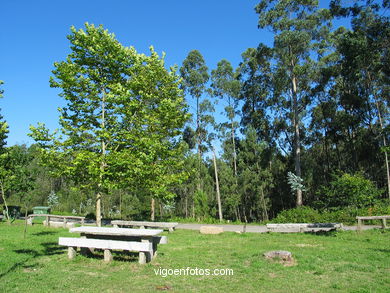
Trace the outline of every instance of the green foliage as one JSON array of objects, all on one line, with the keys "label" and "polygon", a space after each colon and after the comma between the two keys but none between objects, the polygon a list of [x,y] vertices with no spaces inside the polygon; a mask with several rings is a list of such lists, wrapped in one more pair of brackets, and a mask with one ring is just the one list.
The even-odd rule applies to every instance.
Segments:
[{"label": "green foliage", "polygon": [[285,210],[279,213],[277,217],[272,220],[272,222],[277,223],[317,223],[321,222],[321,218],[320,213],[316,210],[312,208],[305,206],[301,206],[303,207],[292,208],[294,209]]},{"label": "green foliage", "polygon": [[181,171],[183,146],[177,139],[187,118],[182,91],[178,88],[180,81],[174,70],[169,71],[165,68],[163,59],[151,48],[151,55],[138,54],[134,48],[123,47],[103,26],[96,27],[87,23],[84,30],[71,28],[72,33],[68,36],[72,51],[65,61],[54,63],[53,76],[50,81],[51,86],[62,89],[61,95],[68,103],[60,111],[60,130],[58,134],[50,134],[43,124],[31,128],[33,138],[44,148],[42,156],[46,165],[57,171],[57,175],[68,177],[80,187],[96,191],[97,209],[100,208],[100,197],[110,189],[131,187],[138,188],[142,184],[142,188],[155,196],[170,198],[174,195],[169,191],[169,186],[184,180],[184,175]]},{"label": "green foliage", "polygon": [[[342,223],[345,225],[356,225],[356,216],[371,216],[386,215],[390,214],[390,204],[386,201],[382,202],[377,202],[373,205],[368,207],[360,208],[348,207],[340,208],[336,210],[329,210],[325,209],[319,210],[309,207],[305,206],[282,211],[270,222],[277,223]],[[373,222],[373,224],[378,224],[377,222]]]},{"label": "green foliage", "polygon": [[381,191],[377,189],[375,185],[369,180],[364,178],[363,175],[358,173],[353,175],[345,173],[340,176],[335,175],[333,180],[329,186],[324,186],[319,192],[320,196],[321,206],[325,208],[330,208],[337,209],[345,207],[360,208],[370,206],[374,204],[376,200],[378,200],[381,194]]}]

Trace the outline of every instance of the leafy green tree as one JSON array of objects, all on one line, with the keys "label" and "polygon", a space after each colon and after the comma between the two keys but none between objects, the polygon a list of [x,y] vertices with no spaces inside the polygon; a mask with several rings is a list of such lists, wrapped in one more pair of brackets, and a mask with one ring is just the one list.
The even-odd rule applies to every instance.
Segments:
[{"label": "leafy green tree", "polygon": [[231,139],[232,149],[231,157],[233,158],[233,163],[234,173],[237,177],[237,168],[236,135],[236,130],[238,127],[237,123],[235,119],[238,111],[237,106],[240,89],[240,82],[236,78],[233,68],[229,61],[224,59],[217,63],[217,69],[212,70],[211,75],[211,80],[212,82],[211,87],[213,90],[213,94],[221,99],[225,103],[224,106],[225,114],[228,119],[229,123],[223,123],[222,126],[223,127],[230,129],[230,135]]},{"label": "leafy green tree", "polygon": [[272,177],[268,164],[267,146],[266,143],[259,142],[255,128],[247,128],[245,139],[240,142],[240,149],[238,158],[239,174],[239,189],[241,193],[241,199],[243,214],[245,221],[253,221],[257,219],[268,220],[268,213],[270,206],[270,191],[273,186]]},{"label": "leafy green tree", "polygon": [[322,207],[327,208],[339,209],[345,207],[361,208],[363,207],[372,206],[379,197],[381,193],[370,180],[364,178],[363,175],[358,173],[353,175],[346,173],[339,175],[335,175],[333,180],[330,184],[330,186],[323,187],[319,192],[321,196]]},{"label": "leafy green tree", "polygon": [[[203,155],[207,150],[211,148],[211,142],[213,138],[213,134],[209,130],[210,126],[214,126],[214,119],[212,115],[214,108],[209,99],[204,96],[209,92],[207,84],[210,78],[206,64],[204,59],[200,52],[196,50],[192,50],[183,62],[180,72],[182,79],[182,89],[191,96],[196,101],[195,114],[196,125],[195,136],[198,157],[197,176],[197,191],[194,196],[199,196],[199,199],[194,199],[193,204],[202,202],[206,197],[204,191],[204,181],[203,179],[205,175],[202,170],[206,170],[203,165]],[[202,203],[200,208],[203,212],[203,206],[206,205]],[[193,218],[196,209],[193,206]]]},{"label": "leafy green tree", "polygon": [[[291,127],[288,127],[288,132],[293,135],[291,140],[295,163],[295,176],[302,177],[301,165],[302,133],[303,124],[302,120],[306,114],[306,110],[311,101],[311,87],[314,80],[314,73],[313,68],[316,68],[316,63],[312,56],[316,53],[324,54],[327,46],[326,39],[329,29],[329,20],[331,16],[328,10],[318,8],[318,1],[314,0],[309,1],[303,0],[292,0],[274,1],[262,0],[256,7],[256,11],[259,15],[259,20],[258,24],[260,28],[270,27],[275,34],[274,41],[274,56],[276,67],[272,79],[274,96],[279,98],[278,107],[284,110],[286,121],[291,121]],[[303,203],[302,190],[297,188],[296,197],[296,205],[300,207]]]},{"label": "leafy green tree", "polygon": [[163,197],[173,197],[168,188],[172,183],[182,180],[183,175],[176,166],[182,164],[182,144],[177,139],[187,118],[183,96],[179,86],[179,79],[173,69],[169,71],[165,69],[163,60],[151,49],[151,55],[138,54],[133,47],[125,47],[118,42],[115,37],[101,26],[96,27],[87,23],[84,30],[72,27],[68,38],[71,44],[71,52],[65,61],[54,63],[53,76],[50,81],[51,86],[62,89],[61,96],[67,101],[67,105],[60,110],[60,130],[58,134],[50,134],[43,124],[31,128],[33,138],[40,142],[45,149],[45,157],[46,163],[57,170],[59,174],[68,176],[79,186],[96,191],[96,223],[101,226],[101,213],[102,197],[110,189],[141,186],[152,194]]}]

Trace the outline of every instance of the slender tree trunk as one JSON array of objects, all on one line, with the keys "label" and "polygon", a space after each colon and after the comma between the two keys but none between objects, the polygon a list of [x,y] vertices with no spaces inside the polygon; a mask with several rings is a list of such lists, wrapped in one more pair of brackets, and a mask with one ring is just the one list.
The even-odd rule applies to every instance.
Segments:
[{"label": "slender tree trunk", "polygon": [[215,150],[213,146],[213,158],[215,174],[216,186],[217,200],[218,206],[219,220],[222,221],[223,219],[221,203],[221,199],[219,185],[218,175],[218,171],[216,161],[216,159]]},{"label": "slender tree trunk", "polygon": [[185,199],[185,218],[188,218],[188,192],[186,192]]},{"label": "slender tree trunk", "polygon": [[155,219],[155,200],[153,197],[151,200],[151,221],[154,221]]},{"label": "slender tree trunk", "polygon": [[[301,149],[299,122],[299,114],[297,96],[297,84],[296,77],[292,75],[292,87],[293,109],[293,116],[294,138],[294,146],[295,168],[295,175],[301,178]],[[303,205],[302,196],[302,191],[301,189],[297,189],[296,194],[296,206],[298,207]]]},{"label": "slender tree trunk", "polygon": [[159,203],[160,215],[161,220],[162,219],[164,214],[163,205],[160,201]]},{"label": "slender tree trunk", "polygon": [[[96,198],[96,223],[98,227],[101,227],[102,223],[102,212],[101,208],[102,204],[102,199],[103,177],[105,170],[106,165],[105,161],[106,151],[106,143],[104,139],[102,139],[101,144],[101,156],[100,171],[98,187],[98,192]],[[104,130],[105,128],[105,91],[102,91],[101,114],[101,129]]]},{"label": "slender tree trunk", "polygon": [[26,209],[25,212],[25,220],[24,227],[23,236],[24,240],[26,238],[27,226],[27,222],[28,208],[26,204],[25,209]]},{"label": "slender tree trunk", "polygon": [[120,218],[123,219],[122,216],[122,191],[120,191],[119,194],[119,206]]},{"label": "slender tree trunk", "polygon": [[264,192],[262,187],[261,190],[262,198],[263,210],[263,214],[262,212],[263,216],[262,214],[263,218],[263,222],[264,220],[267,221],[269,219],[266,205],[265,201],[265,197]]},{"label": "slender tree trunk", "polygon": [[[384,153],[385,157],[385,162],[387,179],[388,197],[390,201],[390,176],[389,163],[387,151],[385,149]],[[378,100],[376,100],[376,105],[378,113],[379,122],[380,124],[381,130],[383,130],[383,125],[382,118],[381,114]],[[383,135],[383,145],[386,149],[387,146],[387,143],[385,135]]]},{"label": "slender tree trunk", "polygon": [[4,191],[3,181],[0,181],[0,185],[1,191],[2,196],[5,208],[5,212],[6,212],[5,216],[7,220],[7,223],[10,224],[11,224],[11,221],[9,213],[8,205],[7,205],[5,196]]}]

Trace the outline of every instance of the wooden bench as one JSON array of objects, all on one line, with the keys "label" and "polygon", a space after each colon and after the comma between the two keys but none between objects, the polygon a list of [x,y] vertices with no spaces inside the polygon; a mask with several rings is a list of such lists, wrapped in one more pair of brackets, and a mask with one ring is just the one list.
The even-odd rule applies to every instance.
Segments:
[{"label": "wooden bench", "polygon": [[104,250],[104,261],[109,262],[113,260],[112,250],[119,250],[141,252],[147,256],[145,258],[139,257],[139,263],[143,264],[151,260],[153,255],[153,243],[147,242],[136,242],[113,240],[98,239],[84,238],[59,237],[59,245],[68,246],[68,258],[73,259],[76,255],[77,248],[101,249]]},{"label": "wooden bench", "polygon": [[288,223],[282,224],[266,224],[267,230],[269,232],[281,232],[285,233],[304,232],[310,232],[329,231],[339,229],[340,229],[344,226],[340,223]]},{"label": "wooden bench", "polygon": [[[27,216],[27,224],[32,225],[33,223],[33,218],[36,217],[44,217],[47,219],[44,221],[44,225],[48,226],[55,225],[54,223],[61,223],[60,226],[62,225],[63,228],[67,228],[67,224],[71,222],[81,223],[79,224],[83,225],[85,220],[85,217],[75,216],[52,215],[53,214],[32,214]],[[56,219],[60,220],[60,222],[56,221],[52,221],[52,224],[51,221],[52,219]]]},{"label": "wooden bench", "polygon": [[129,221],[115,220],[110,223],[115,227],[138,227],[142,229],[149,228],[158,228],[168,230],[169,232],[173,232],[178,224],[179,223],[173,222],[156,222],[136,221]]},{"label": "wooden bench", "polygon": [[388,219],[390,219],[390,215],[383,215],[381,216],[357,216],[356,218],[358,222],[357,229],[358,231],[362,230],[363,222],[365,220],[382,220],[382,227],[383,229],[387,228],[386,221]]}]

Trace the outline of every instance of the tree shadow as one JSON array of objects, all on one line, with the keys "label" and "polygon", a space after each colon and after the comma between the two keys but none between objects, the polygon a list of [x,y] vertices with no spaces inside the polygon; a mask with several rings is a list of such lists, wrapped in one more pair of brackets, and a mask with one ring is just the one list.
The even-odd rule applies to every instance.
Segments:
[{"label": "tree shadow", "polygon": [[305,231],[304,234],[314,235],[321,236],[336,237],[336,235],[338,231],[336,230],[330,230],[328,231],[322,230],[318,231]]},{"label": "tree shadow", "polygon": [[63,254],[67,247],[59,246],[57,242],[44,242],[46,243],[41,243],[41,244],[44,248],[42,255],[49,255],[47,256],[54,255]]},{"label": "tree shadow", "polygon": [[59,232],[49,231],[41,231],[43,232],[39,232],[31,234],[31,235],[38,236],[53,235],[58,233]]},{"label": "tree shadow", "polygon": [[34,258],[40,255],[40,253],[38,251],[30,249],[19,249],[15,250],[12,250],[16,253],[21,254],[26,254],[34,256],[32,257]]}]

